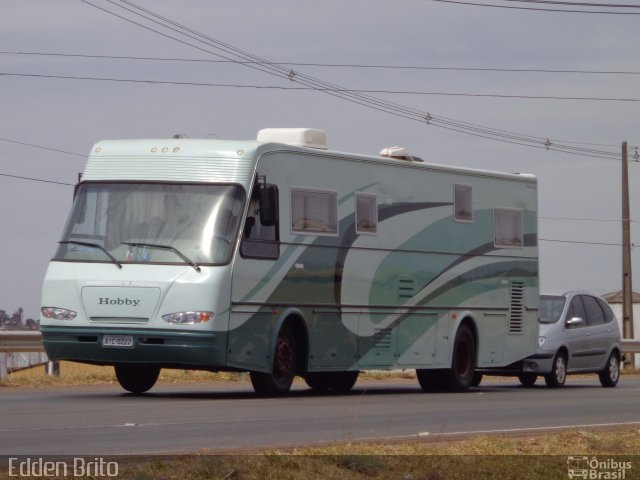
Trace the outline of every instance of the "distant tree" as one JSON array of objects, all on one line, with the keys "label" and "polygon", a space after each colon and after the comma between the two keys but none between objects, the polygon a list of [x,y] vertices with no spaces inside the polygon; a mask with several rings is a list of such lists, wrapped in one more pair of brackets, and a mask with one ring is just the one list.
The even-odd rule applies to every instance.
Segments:
[{"label": "distant tree", "polygon": [[0,309],[0,326],[3,326],[7,324],[9,319],[8,318],[6,314],[6,311]]},{"label": "distant tree", "polygon": [[25,326],[30,329],[32,330],[36,330],[39,329],[39,322],[31,318],[28,318],[25,322]]},{"label": "distant tree", "polygon": [[11,317],[10,324],[15,327],[16,326],[21,326],[22,324],[23,311],[22,307],[19,307],[13,314]]}]

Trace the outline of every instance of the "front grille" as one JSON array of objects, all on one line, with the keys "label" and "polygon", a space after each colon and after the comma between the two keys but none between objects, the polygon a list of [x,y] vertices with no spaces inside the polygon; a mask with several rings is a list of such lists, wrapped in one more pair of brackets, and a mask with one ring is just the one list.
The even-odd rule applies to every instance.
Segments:
[{"label": "front grille", "polygon": [[94,322],[105,323],[131,324],[141,324],[149,322],[149,318],[141,317],[90,317],[90,321]]}]

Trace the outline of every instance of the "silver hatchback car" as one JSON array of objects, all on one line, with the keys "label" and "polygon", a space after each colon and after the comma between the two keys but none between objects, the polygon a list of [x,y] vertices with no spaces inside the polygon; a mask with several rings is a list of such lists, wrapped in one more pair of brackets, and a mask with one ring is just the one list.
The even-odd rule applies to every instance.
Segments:
[{"label": "silver hatchback car", "polygon": [[539,347],[537,353],[524,360],[522,372],[519,376],[520,382],[527,387],[534,384],[539,375],[543,375],[547,386],[554,388],[564,386],[567,374],[578,373],[597,373],[603,387],[615,387],[619,379],[621,355],[621,332],[614,314],[605,300],[585,292],[570,292],[560,296],[542,295],[540,299],[539,312]]}]

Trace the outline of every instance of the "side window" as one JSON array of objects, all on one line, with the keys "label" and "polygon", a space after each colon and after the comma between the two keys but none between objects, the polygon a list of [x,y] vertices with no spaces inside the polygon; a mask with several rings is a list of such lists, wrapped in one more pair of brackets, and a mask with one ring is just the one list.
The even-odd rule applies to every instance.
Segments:
[{"label": "side window", "polygon": [[325,235],[338,235],[337,207],[337,193],[333,192],[292,188],[291,191],[291,228],[294,233]]},{"label": "side window", "polygon": [[356,193],[355,197],[356,207],[355,213],[356,229],[356,233],[361,234],[373,234],[377,233],[378,216],[377,215],[377,200],[376,195],[360,193]]},{"label": "side window", "polygon": [[605,322],[605,317],[602,309],[599,304],[594,297],[583,295],[583,299],[587,315],[586,321],[588,326],[592,326],[606,323]]},{"label": "side window", "polygon": [[522,210],[516,209],[494,208],[494,244],[496,247],[521,248],[524,246],[523,231],[523,219]]},{"label": "side window", "polygon": [[606,323],[613,322],[611,321],[615,320],[615,316],[609,305],[603,300],[599,298],[595,298],[601,307],[604,313]]},{"label": "side window", "polygon": [[454,187],[454,221],[471,222],[473,221],[472,192],[472,187],[468,185],[460,185],[456,184]]},{"label": "side window", "polygon": [[277,221],[272,225],[265,225],[261,217],[260,203],[259,201],[258,186],[256,186],[252,192],[242,235],[242,240],[240,250],[241,255],[246,258],[269,259],[275,259],[279,257],[279,230]]},{"label": "side window", "polygon": [[[566,320],[570,320],[571,318],[576,317],[581,318],[587,322],[585,310],[580,294],[572,299],[569,311]],[[581,328],[578,326],[573,326],[570,328]]]}]

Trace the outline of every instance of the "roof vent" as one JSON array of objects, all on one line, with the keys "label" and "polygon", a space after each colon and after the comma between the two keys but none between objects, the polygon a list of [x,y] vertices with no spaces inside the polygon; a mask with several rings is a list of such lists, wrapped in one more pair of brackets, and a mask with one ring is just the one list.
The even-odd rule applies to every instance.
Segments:
[{"label": "roof vent", "polygon": [[261,142],[276,142],[296,146],[313,148],[327,150],[326,134],[324,130],[309,128],[266,128],[259,131],[256,139]]},{"label": "roof vent", "polygon": [[399,159],[401,160],[419,162],[423,162],[422,158],[411,156],[409,155],[407,150],[403,147],[394,146],[394,147],[385,148],[380,151],[380,155],[387,158]]}]

